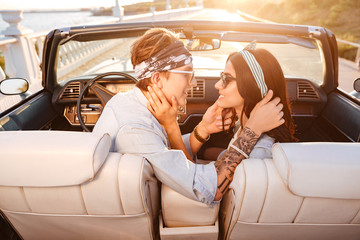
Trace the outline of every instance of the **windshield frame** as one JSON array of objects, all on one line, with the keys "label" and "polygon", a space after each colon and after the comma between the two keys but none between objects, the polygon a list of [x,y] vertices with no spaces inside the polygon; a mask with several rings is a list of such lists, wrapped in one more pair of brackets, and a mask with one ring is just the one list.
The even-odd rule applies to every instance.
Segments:
[{"label": "windshield frame", "polygon": [[318,45],[322,51],[322,55],[324,58],[324,75],[322,87],[326,90],[330,90],[336,88],[337,84],[337,69],[332,68],[334,65],[333,56],[328,39],[328,33],[324,28],[307,26],[279,24],[258,23],[250,22],[234,22],[206,21],[180,20],[178,21],[167,21],[127,23],[89,26],[79,26],[68,29],[59,29],[55,31],[51,44],[50,51],[44,51],[44,56],[48,58],[49,62],[48,67],[43,74],[45,85],[50,89],[54,87],[58,84],[56,78],[56,66],[57,52],[60,44],[69,39],[77,39],[83,41],[98,39],[103,39],[114,38],[115,35],[120,37],[133,36],[141,36],[147,30],[154,27],[164,27],[176,32],[182,32],[187,36],[192,35],[197,31],[205,32],[219,36],[219,33],[226,31],[235,31],[251,33],[272,34],[282,35],[314,39],[318,41]]}]

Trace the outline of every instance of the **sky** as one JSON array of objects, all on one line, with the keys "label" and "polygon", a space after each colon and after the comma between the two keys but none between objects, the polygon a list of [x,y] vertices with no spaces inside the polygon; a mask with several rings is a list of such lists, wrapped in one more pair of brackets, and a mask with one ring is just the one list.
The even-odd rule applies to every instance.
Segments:
[{"label": "sky", "polygon": [[[27,10],[50,9],[76,9],[81,8],[102,7],[110,7],[115,6],[116,0],[62,0],[58,1],[48,0],[0,0],[0,10]],[[118,0],[120,5],[127,5],[139,2],[150,1],[152,0]]]}]

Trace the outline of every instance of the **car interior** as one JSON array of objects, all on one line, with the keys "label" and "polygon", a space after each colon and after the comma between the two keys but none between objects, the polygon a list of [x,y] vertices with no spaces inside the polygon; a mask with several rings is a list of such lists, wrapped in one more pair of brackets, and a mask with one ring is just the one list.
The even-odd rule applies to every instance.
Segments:
[{"label": "car interior", "polygon": [[[12,229],[14,238],[31,239],[328,239],[360,239],[360,101],[338,89],[338,60],[336,38],[329,30],[320,27],[240,22],[178,21],[131,23],[73,27],[69,29],[58,29],[48,33],[43,51],[42,78],[44,89],[0,114],[0,150],[2,154],[0,162],[0,210],[4,220],[0,229]],[[244,47],[255,39],[257,47],[267,49],[279,60],[285,75],[293,119],[296,127],[297,143],[276,143],[273,148],[273,159],[246,159],[238,166],[228,192],[220,202],[211,206],[186,198],[157,180],[150,163],[143,157],[109,151],[111,144],[109,134],[98,135],[90,133],[107,101],[115,94],[128,91],[135,87],[136,80],[129,58],[129,49],[134,40],[151,27],[165,27],[177,33],[193,55],[197,85],[189,90],[187,104],[178,108],[178,122],[183,134],[192,132],[206,111],[218,98],[218,92],[214,86],[229,54]],[[216,160],[219,152],[226,148],[233,134],[226,132],[213,134],[196,156],[208,162]],[[79,49],[94,48],[84,63],[78,63],[77,55],[69,53]]]}]

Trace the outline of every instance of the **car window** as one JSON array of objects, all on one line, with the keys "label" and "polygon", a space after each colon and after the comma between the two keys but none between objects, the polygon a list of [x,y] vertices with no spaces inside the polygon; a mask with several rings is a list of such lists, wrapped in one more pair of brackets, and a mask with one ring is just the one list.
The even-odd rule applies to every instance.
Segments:
[{"label": "car window", "polygon": [[[87,42],[82,42],[70,41],[60,46],[57,62],[57,81],[61,82],[71,78],[86,75],[102,73],[112,71],[121,71],[133,73],[133,67],[130,60],[130,50],[132,44],[137,38],[125,38],[123,39],[115,39]],[[287,76],[305,78],[321,85],[323,81],[323,60],[321,51],[316,43],[314,48],[309,48],[291,43],[258,43],[256,48],[264,48],[271,52],[278,60],[286,77]],[[195,71],[199,76],[204,70],[208,76],[218,76],[219,72],[224,69],[227,57],[230,53],[242,50],[249,42],[222,41],[220,49],[208,51],[193,51],[192,53],[194,60],[193,62]]]},{"label": "car window", "polygon": [[339,62],[339,70],[338,81],[339,85],[338,88],[346,92],[351,94],[355,94],[354,87],[354,81],[358,78],[360,77],[360,48],[358,48],[356,52],[355,50],[356,56],[355,54],[355,59],[346,59],[341,57],[340,56],[338,60]]},{"label": "car window", "polygon": [[121,39],[114,39],[85,42],[70,41],[60,46],[57,59],[57,81],[62,82],[68,79],[80,76],[115,71],[122,71],[124,72],[133,71],[130,58],[130,50],[132,43],[138,38],[125,38]]},{"label": "car window", "polygon": [[[281,66],[285,76],[292,77],[306,78],[320,85],[323,83],[323,61],[322,54],[319,50],[319,48],[313,49],[308,48],[293,44],[258,43],[256,48],[262,48],[267,50],[273,54],[277,59]],[[225,67],[225,63],[227,58],[230,53],[242,50],[245,46],[249,44],[248,42],[225,42],[223,41],[220,49],[212,51],[196,52],[192,52],[194,59],[194,65],[195,69],[217,69],[221,70]]]}]

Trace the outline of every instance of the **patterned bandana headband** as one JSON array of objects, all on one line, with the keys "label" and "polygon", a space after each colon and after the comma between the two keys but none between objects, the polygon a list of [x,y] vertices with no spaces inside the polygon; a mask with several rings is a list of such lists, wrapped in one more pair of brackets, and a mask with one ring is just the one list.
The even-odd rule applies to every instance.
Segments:
[{"label": "patterned bandana headband", "polygon": [[180,41],[176,41],[169,45],[160,51],[152,57],[142,62],[134,67],[135,71],[136,78],[139,80],[151,77],[153,73],[158,72],[162,72],[180,67],[192,63],[192,57],[189,51],[185,48],[184,44]]},{"label": "patterned bandana headband", "polygon": [[252,42],[241,51],[238,52],[241,54],[248,65],[253,75],[260,90],[262,98],[267,94],[268,90],[267,86],[265,82],[264,75],[261,67],[255,58],[253,54],[252,54],[248,51],[245,49],[251,49],[251,50],[255,49],[255,42]]}]

